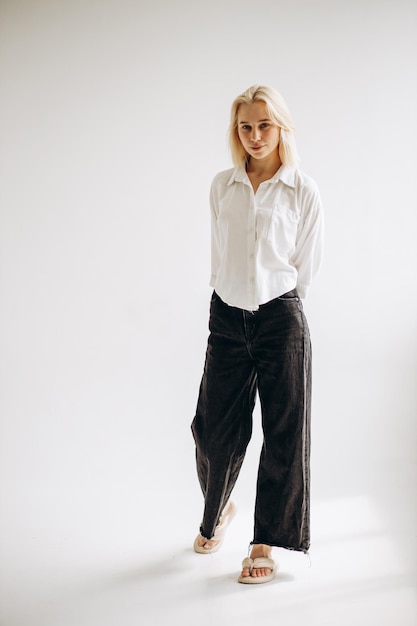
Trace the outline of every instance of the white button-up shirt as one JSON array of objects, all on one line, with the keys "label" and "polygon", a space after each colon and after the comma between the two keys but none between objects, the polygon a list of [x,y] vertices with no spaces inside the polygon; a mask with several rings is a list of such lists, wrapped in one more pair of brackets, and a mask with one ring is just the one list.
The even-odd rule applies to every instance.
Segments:
[{"label": "white button-up shirt", "polygon": [[260,185],[255,193],[245,170],[239,168],[222,171],[214,178],[210,193],[211,221],[211,255],[212,271],[210,283],[222,300],[229,305],[250,311],[296,287],[301,298],[305,298],[312,279],[320,267],[323,247],[323,217],[320,196],[316,183],[309,177],[297,169],[281,166],[274,176]]}]

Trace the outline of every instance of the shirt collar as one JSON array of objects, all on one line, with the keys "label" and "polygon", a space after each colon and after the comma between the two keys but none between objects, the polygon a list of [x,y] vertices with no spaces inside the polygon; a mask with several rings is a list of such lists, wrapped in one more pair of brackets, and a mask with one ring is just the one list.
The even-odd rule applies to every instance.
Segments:
[{"label": "shirt collar", "polygon": [[[268,181],[271,183],[276,183],[281,180],[284,184],[293,188],[295,187],[295,169],[288,166],[281,165],[281,166],[274,176]],[[231,175],[226,185],[230,185],[236,182],[242,182],[250,184],[249,177],[248,179],[247,173],[244,167],[238,167],[233,170]]]},{"label": "shirt collar", "polygon": [[230,177],[227,182],[227,185],[231,185],[235,182],[241,182],[250,183],[248,176],[244,167],[238,167],[234,169],[233,170]]}]

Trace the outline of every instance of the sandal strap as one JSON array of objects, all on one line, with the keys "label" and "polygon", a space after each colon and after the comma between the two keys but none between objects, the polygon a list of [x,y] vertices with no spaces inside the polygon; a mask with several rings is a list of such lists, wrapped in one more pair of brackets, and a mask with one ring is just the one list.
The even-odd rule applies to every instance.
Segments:
[{"label": "sandal strap", "polygon": [[270,558],[264,557],[260,557],[253,559],[246,557],[242,562],[242,568],[246,568],[250,570],[251,573],[253,569],[266,568],[271,569],[273,572],[275,565],[274,561]]},{"label": "sandal strap", "polygon": [[229,501],[228,505],[226,506],[227,512],[223,512],[222,516],[221,516],[219,525],[216,528],[214,534],[213,539],[218,540],[222,540],[227,530],[228,526],[234,517],[237,511],[237,507],[233,502]]},{"label": "sandal strap", "polygon": [[273,559],[265,557],[258,557],[260,558],[255,558],[253,564],[253,568],[268,568],[272,570],[274,570],[275,564],[273,560]]}]

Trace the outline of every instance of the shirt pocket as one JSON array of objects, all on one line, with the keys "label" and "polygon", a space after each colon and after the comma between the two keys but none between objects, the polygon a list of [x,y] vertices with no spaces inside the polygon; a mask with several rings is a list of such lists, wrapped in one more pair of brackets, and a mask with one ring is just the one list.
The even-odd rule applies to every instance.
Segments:
[{"label": "shirt pocket", "polygon": [[267,241],[279,254],[289,254],[294,252],[297,235],[298,226],[300,219],[300,215],[298,211],[285,202],[276,202],[270,209],[264,208],[259,209],[259,234],[262,239]]}]

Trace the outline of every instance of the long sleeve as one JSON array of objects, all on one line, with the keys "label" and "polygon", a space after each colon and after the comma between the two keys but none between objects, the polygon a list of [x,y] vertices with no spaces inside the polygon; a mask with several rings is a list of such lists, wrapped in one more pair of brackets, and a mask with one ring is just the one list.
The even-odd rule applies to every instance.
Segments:
[{"label": "long sleeve", "polygon": [[211,225],[211,269],[210,286],[214,288],[215,287],[218,270],[220,263],[220,236],[218,224],[218,205],[215,182],[213,181],[210,192],[210,203]]},{"label": "long sleeve", "polygon": [[320,195],[316,184],[310,184],[302,189],[301,198],[302,209],[301,218],[298,229],[297,235],[295,252],[292,258],[292,262],[296,268],[298,273],[297,282],[297,288],[301,298],[305,298],[312,281],[312,280],[319,270],[322,262],[323,252],[324,226],[323,210]]}]

